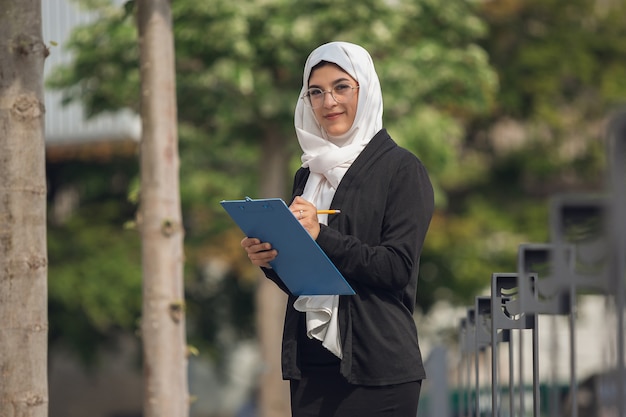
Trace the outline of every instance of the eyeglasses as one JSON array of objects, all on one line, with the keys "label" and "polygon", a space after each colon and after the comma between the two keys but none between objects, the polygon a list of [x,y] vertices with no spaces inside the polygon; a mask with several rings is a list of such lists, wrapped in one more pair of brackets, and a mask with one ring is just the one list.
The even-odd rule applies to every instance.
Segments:
[{"label": "eyeglasses", "polygon": [[333,99],[338,103],[344,103],[350,100],[354,94],[354,90],[359,88],[361,86],[352,86],[349,84],[341,83],[334,86],[329,91],[325,91],[319,88],[310,88],[301,98],[307,105],[314,109],[323,106],[325,93],[330,93]]}]

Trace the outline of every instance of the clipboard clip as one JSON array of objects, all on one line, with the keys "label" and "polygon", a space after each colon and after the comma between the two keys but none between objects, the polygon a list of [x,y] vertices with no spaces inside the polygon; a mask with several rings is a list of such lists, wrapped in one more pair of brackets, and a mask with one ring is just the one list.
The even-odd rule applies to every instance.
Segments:
[{"label": "clipboard clip", "polygon": [[[271,202],[267,200],[254,200],[247,195],[244,200],[240,200],[240,204],[238,207],[241,211],[245,211],[249,213],[260,212],[264,212],[270,210],[275,210]],[[248,205],[247,203],[253,203]],[[261,202],[263,204],[257,204]]]}]

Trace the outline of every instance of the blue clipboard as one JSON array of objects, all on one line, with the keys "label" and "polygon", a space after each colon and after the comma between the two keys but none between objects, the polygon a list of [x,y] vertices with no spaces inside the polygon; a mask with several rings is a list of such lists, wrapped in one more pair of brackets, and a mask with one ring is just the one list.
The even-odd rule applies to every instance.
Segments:
[{"label": "blue clipboard", "polygon": [[219,202],[237,224],[246,236],[257,238],[264,242],[269,242],[278,252],[278,256],[270,264],[293,295],[354,295],[355,292],[328,257],[306,230],[299,222],[282,199],[278,198],[264,199],[253,199],[247,198],[243,200],[232,200]]}]

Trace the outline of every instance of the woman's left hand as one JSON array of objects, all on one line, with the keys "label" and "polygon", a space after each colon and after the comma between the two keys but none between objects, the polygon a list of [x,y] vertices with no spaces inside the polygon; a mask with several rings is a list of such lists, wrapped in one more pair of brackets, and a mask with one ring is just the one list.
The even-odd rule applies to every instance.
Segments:
[{"label": "woman's left hand", "polygon": [[298,195],[293,201],[289,208],[302,225],[313,238],[315,241],[320,233],[320,226],[318,218],[316,206]]}]

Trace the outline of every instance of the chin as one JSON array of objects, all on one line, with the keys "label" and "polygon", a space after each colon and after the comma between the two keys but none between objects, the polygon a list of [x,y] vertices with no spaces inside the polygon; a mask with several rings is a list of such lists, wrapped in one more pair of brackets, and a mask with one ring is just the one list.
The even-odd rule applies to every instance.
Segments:
[{"label": "chin", "polygon": [[346,133],[349,129],[350,128],[340,128],[335,126],[331,128],[325,129],[327,133],[328,134],[332,136],[340,136]]}]

